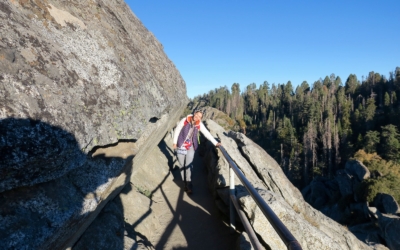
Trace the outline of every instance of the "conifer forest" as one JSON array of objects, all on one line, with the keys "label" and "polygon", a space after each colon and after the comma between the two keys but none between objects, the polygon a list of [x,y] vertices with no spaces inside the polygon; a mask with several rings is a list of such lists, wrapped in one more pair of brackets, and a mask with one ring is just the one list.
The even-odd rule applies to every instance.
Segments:
[{"label": "conifer forest", "polygon": [[357,159],[364,163],[372,173],[376,172],[383,176],[378,180],[366,180],[360,189],[366,200],[373,198],[377,191],[392,194],[399,202],[400,170],[400,67],[396,67],[388,76],[373,72],[360,79],[354,74],[350,74],[344,83],[340,77],[333,74],[320,79],[311,84],[305,81],[295,88],[289,80],[286,84],[270,84],[266,81],[259,86],[253,83],[242,89],[239,83],[233,83],[230,89],[225,86],[210,91],[206,94],[192,98],[192,103],[201,103],[205,106],[210,106],[220,110],[236,121],[236,130],[239,130],[262,147],[278,162],[288,178],[300,189],[304,187],[317,177],[332,178],[338,169],[343,169],[347,160],[352,159]]}]

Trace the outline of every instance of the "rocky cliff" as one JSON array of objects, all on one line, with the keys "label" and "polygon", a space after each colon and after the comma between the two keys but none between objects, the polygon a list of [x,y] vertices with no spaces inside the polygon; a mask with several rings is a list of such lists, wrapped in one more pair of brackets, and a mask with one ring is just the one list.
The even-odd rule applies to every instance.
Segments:
[{"label": "rocky cliff", "polygon": [[123,0],[103,0],[8,0],[0,3],[0,179],[0,249],[57,249],[70,247],[101,210],[129,181],[132,173],[139,171],[146,156],[159,142],[180,116],[187,102],[185,83],[178,71],[163,51],[163,47],[132,12]]}]

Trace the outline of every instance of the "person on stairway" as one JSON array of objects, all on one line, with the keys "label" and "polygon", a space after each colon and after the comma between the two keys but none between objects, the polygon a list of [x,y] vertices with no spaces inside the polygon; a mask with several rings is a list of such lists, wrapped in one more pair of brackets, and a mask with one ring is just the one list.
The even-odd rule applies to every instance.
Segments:
[{"label": "person on stairway", "polygon": [[191,114],[179,121],[174,133],[173,142],[173,149],[175,150],[180,167],[181,176],[184,183],[184,190],[191,195],[193,187],[192,182],[193,160],[195,151],[200,143],[199,136],[200,138],[199,131],[210,141],[218,148],[222,143],[217,142],[201,121],[203,115],[203,111],[199,110],[194,110],[193,114]]}]

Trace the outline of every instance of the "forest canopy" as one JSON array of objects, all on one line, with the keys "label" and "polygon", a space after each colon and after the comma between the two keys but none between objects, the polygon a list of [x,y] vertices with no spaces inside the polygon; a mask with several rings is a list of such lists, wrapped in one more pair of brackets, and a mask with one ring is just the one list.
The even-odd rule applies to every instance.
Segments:
[{"label": "forest canopy", "polygon": [[[257,87],[256,83],[251,83],[242,90],[239,83],[233,83],[230,89],[225,86],[210,91],[206,94],[193,98],[192,105],[199,103],[219,109],[236,121],[238,129],[265,149],[280,165],[289,179],[298,187],[302,188],[317,176],[333,177],[337,170],[343,168],[347,160],[354,158],[356,152],[362,149],[365,154],[374,154],[377,158],[368,164],[378,170],[377,162],[384,163],[385,175],[396,176],[395,180],[400,180],[398,168],[400,164],[400,134],[398,129],[400,124],[400,100],[396,97],[400,95],[400,67],[396,67],[395,71],[389,73],[388,77],[371,71],[366,78],[359,79],[351,73],[343,84],[341,77],[332,74],[316,81],[311,85],[306,80],[294,89],[290,80],[285,84],[270,84],[266,81]],[[393,182],[393,177],[388,178]]]}]

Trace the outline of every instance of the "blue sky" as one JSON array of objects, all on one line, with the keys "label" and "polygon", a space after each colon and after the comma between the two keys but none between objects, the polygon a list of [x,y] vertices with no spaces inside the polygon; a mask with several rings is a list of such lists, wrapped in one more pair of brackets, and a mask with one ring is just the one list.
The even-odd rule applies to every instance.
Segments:
[{"label": "blue sky", "polygon": [[319,79],[334,74],[341,77],[343,84],[350,74],[356,74],[359,80],[373,71],[389,77],[389,72],[400,66],[400,0],[394,0],[352,0],[331,0],[317,1],[305,0],[301,1],[243,0],[125,0],[133,12],[163,45],[167,55],[180,72],[187,85],[187,93],[190,98],[210,91],[221,86],[226,86],[230,89],[233,83],[239,83],[242,90],[251,83],[262,84],[265,80],[272,84],[286,83],[290,80],[294,88],[305,80],[311,85]]}]

